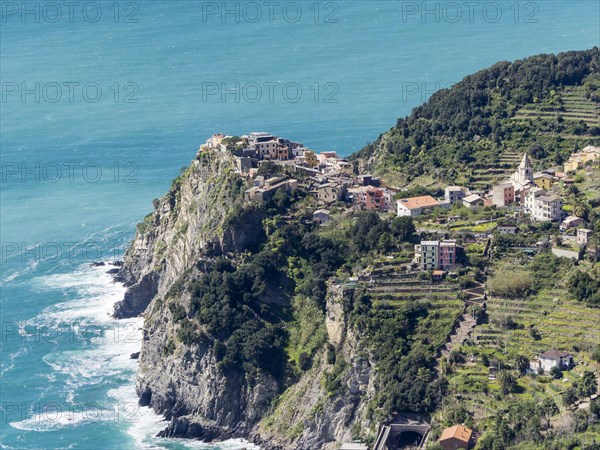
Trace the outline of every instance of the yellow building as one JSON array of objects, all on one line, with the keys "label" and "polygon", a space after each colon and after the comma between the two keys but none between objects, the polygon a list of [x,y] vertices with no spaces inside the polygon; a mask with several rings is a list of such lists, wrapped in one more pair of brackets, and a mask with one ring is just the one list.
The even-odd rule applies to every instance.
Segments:
[{"label": "yellow building", "polygon": [[309,167],[317,167],[319,164],[317,156],[313,151],[309,150],[305,150],[304,155],[304,157]]},{"label": "yellow building", "polygon": [[555,180],[553,176],[549,174],[545,173],[542,173],[534,175],[534,183],[540,188],[541,188],[545,190],[550,190]]},{"label": "yellow building", "polygon": [[568,161],[564,165],[564,172],[570,172],[575,171],[584,166],[589,161],[594,161],[600,157],[600,147],[588,146],[581,151],[572,154]]}]

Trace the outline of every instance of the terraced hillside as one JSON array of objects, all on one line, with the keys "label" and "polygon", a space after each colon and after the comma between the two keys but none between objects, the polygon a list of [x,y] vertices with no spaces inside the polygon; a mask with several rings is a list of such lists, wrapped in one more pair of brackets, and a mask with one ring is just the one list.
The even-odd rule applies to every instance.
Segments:
[{"label": "terraced hillside", "polygon": [[[534,297],[525,300],[519,299],[496,298],[492,297],[488,302],[488,312],[491,323],[480,326],[475,335],[475,342],[483,348],[492,349],[502,349],[508,357],[515,357],[520,354],[525,354],[531,357],[553,347],[564,349],[580,348],[584,349],[590,345],[600,343],[600,333],[597,328],[600,321],[600,309],[591,309],[578,302],[568,300],[565,292],[560,289],[542,291]],[[508,317],[524,328],[506,330],[498,325],[507,323]],[[533,338],[530,330],[533,325],[541,335],[539,339]]]},{"label": "terraced hillside", "polygon": [[[400,185],[408,184],[424,176],[450,184],[467,184],[474,181],[484,185],[493,181],[493,175],[486,169],[497,166],[502,154],[513,148],[520,154],[535,146],[534,159],[548,167],[560,163],[574,151],[576,146],[597,145],[600,138],[600,124],[598,107],[600,107],[599,48],[587,50],[550,55],[539,55],[512,62],[502,62],[467,77],[450,88],[438,91],[424,104],[414,109],[408,117],[398,119],[395,126],[351,157],[362,171],[375,173]],[[510,159],[504,159],[510,165]]]},{"label": "terraced hillside", "polygon": [[374,314],[385,316],[389,312],[405,307],[411,304],[421,304],[426,306],[430,313],[419,323],[428,344],[437,350],[442,347],[462,313],[464,306],[464,301],[459,299],[457,295],[459,288],[457,282],[453,281],[434,282],[429,280],[420,279],[417,273],[407,271],[408,261],[394,260],[376,261],[368,275],[364,275],[361,279],[367,286]]},{"label": "terraced hillside", "polygon": [[[544,99],[536,99],[536,102],[525,105],[516,112],[512,119],[515,120],[529,120],[534,121],[545,120],[550,121],[561,120],[575,122],[581,121],[589,127],[596,127],[600,126],[600,103],[587,96],[589,87],[585,86],[570,86],[557,91],[553,91]],[[579,134],[567,133],[559,133],[563,138],[572,139],[589,139],[589,134],[583,126]],[[600,81],[593,79],[588,86],[592,86],[596,90],[600,89]]]},{"label": "terraced hillside", "polygon": [[[564,277],[559,277],[554,285],[541,289],[534,295],[510,298],[489,292],[486,303],[488,320],[474,329],[471,341],[459,348],[465,360],[454,366],[448,376],[451,391],[462,398],[476,420],[493,420],[498,410],[505,408],[510,399],[500,393],[501,387],[493,372],[493,368],[508,367],[516,377],[516,386],[514,392],[519,398],[541,400],[550,396],[564,411],[561,394],[578,379],[583,371],[592,369],[598,365],[590,359],[590,354],[600,342],[600,309],[590,308],[571,298],[564,286]],[[519,356],[531,359],[550,348],[572,352],[577,365],[573,370],[563,372],[563,379],[555,379],[547,374],[543,376],[519,376],[516,366]]]}]

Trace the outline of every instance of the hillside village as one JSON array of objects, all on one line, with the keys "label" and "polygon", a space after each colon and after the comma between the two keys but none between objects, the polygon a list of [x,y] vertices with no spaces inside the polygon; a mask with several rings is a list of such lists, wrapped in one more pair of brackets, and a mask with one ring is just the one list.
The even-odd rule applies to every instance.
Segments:
[{"label": "hillside village", "polygon": [[[510,177],[494,185],[489,190],[473,189],[463,186],[446,186],[442,196],[426,195],[409,196],[409,190],[387,185],[385,181],[367,174],[356,174],[353,165],[332,151],[317,152],[307,149],[302,144],[264,132],[254,132],[238,137],[214,134],[199,150],[230,152],[235,156],[240,176],[248,179],[253,185],[243,193],[247,202],[264,202],[280,190],[291,193],[300,187],[314,197],[320,207],[314,211],[313,219],[323,226],[331,219],[328,206],[343,205],[356,211],[371,210],[415,218],[434,214],[436,225],[458,223],[462,217],[451,213],[456,206],[474,211],[487,208],[505,213],[492,219],[483,218],[472,223],[475,227],[484,225],[477,237],[490,237],[494,231],[504,234],[517,234],[519,223],[524,221],[553,223],[559,225],[560,234],[554,240],[542,244],[551,247],[554,254],[580,260],[586,253],[596,259],[598,248],[589,244],[594,232],[586,227],[584,214],[565,207],[564,194],[574,182],[570,175],[581,169],[590,170],[596,161],[600,161],[600,147],[589,146],[571,156],[562,167],[550,167],[535,171],[529,155],[524,153],[518,167]],[[282,174],[269,177],[260,174],[260,167],[279,165]],[[450,270],[454,266],[437,263],[424,265],[425,270],[434,269]],[[430,247],[426,245],[416,252],[425,252]],[[420,260],[420,254],[415,254],[416,262]]]},{"label": "hillside village", "polygon": [[[244,192],[244,202],[261,204],[286,195],[299,200],[312,209],[312,221],[326,232],[343,226],[349,217],[361,211],[373,211],[385,217],[404,218],[415,225],[415,242],[391,253],[383,243],[381,257],[341,285],[353,290],[363,285],[377,311],[385,311],[409,301],[433,303],[438,310],[439,329],[437,371],[449,379],[453,401],[422,425],[427,432],[414,434],[401,415],[382,423],[377,435],[342,444],[342,449],[457,448],[489,448],[477,443],[494,408],[507,407],[501,396],[491,401],[481,396],[491,388],[507,398],[522,389],[539,392],[548,404],[558,405],[552,414],[561,425],[572,408],[587,408],[597,395],[597,375],[589,371],[592,355],[600,363],[600,335],[596,329],[600,314],[594,313],[582,325],[571,342],[555,336],[543,319],[519,315],[530,311],[521,304],[529,294],[519,284],[532,286],[535,281],[519,279],[511,286],[509,264],[534,264],[536,255],[564,258],[595,270],[600,253],[597,231],[590,221],[591,212],[578,201],[579,195],[598,195],[600,147],[588,146],[572,154],[562,167],[538,167],[525,151],[510,176],[498,179],[486,189],[451,185],[436,189],[388,185],[384,179],[358,173],[354,165],[334,152],[316,152],[299,143],[264,132],[253,132],[239,137],[215,134],[200,147],[199,157],[205,152],[231,152],[237,163],[237,172],[250,186]],[[566,294],[565,288],[557,290],[549,285],[538,293],[540,308],[574,314],[584,306],[549,306],[546,302],[547,295]],[[524,328],[529,347],[505,340]],[[518,308],[505,310],[506,305],[517,300]],[[543,386],[548,377],[561,382]],[[586,389],[575,379],[584,376]]]}]

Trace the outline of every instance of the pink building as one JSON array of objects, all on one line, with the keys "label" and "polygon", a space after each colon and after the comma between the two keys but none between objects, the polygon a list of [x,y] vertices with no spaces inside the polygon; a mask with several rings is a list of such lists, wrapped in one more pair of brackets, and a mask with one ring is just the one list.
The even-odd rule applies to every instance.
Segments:
[{"label": "pink building", "polygon": [[504,207],[509,205],[515,202],[515,191],[514,187],[512,183],[504,183],[493,187],[493,204],[499,207]]},{"label": "pink building", "polygon": [[385,203],[384,190],[377,188],[371,188],[366,191],[365,202],[365,209],[369,210],[374,209],[378,209],[383,211],[385,207]]}]

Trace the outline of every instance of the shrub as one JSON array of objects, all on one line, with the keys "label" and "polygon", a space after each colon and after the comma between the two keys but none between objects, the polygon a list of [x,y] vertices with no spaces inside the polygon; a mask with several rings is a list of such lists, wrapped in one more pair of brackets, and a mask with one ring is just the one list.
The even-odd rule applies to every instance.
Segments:
[{"label": "shrub", "polygon": [[517,269],[517,270],[505,268],[507,269],[498,269],[494,275],[488,281],[488,285],[491,292],[497,296],[511,298],[519,298],[528,296],[533,290],[534,285],[531,274],[527,271]]},{"label": "shrub", "polygon": [[550,370],[550,374],[554,379],[559,380],[563,378],[563,374],[560,368],[556,366]]}]

